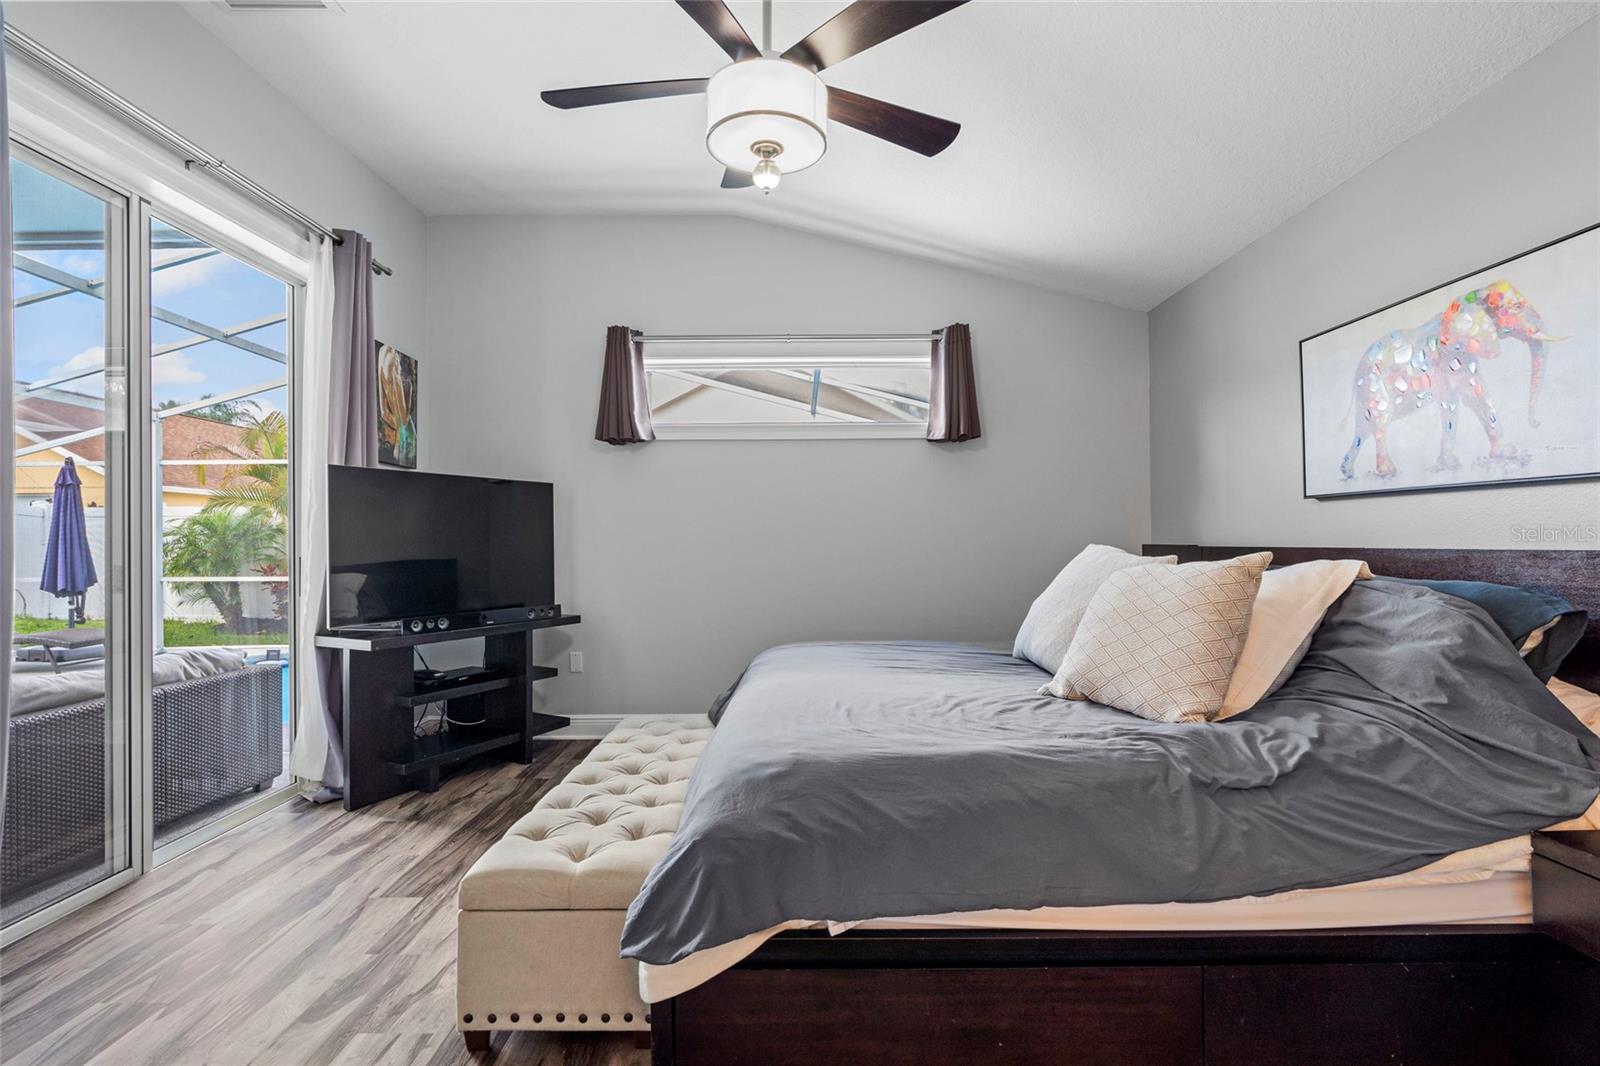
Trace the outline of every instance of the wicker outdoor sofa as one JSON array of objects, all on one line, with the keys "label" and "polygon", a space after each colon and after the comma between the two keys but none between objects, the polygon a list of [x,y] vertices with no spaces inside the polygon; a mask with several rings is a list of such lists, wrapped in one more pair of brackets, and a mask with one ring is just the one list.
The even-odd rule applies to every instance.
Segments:
[{"label": "wicker outdoor sofa", "polygon": [[[104,697],[14,714],[11,721],[9,776],[4,812],[4,846],[0,850],[0,896],[14,900],[60,880],[94,870],[107,862],[108,758],[109,719]],[[264,790],[283,770],[282,663],[267,662],[155,687],[152,692],[155,829],[158,837],[178,820],[247,790]]]}]

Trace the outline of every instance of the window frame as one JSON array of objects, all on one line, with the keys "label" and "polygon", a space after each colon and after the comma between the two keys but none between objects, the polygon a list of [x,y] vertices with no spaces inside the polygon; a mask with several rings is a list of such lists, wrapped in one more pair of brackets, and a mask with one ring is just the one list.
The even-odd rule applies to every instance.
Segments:
[{"label": "window frame", "polygon": [[927,439],[928,423],[834,423],[811,424],[707,423],[653,425],[655,440],[788,440]]},{"label": "window frame", "polygon": [[[798,343],[807,349],[835,344],[924,346],[927,369],[931,377],[936,334],[885,334],[644,336],[637,333],[647,406],[651,406],[650,383],[652,373],[768,366],[786,370],[809,366],[821,369],[886,366],[922,365],[920,353],[915,363],[901,355],[848,358],[804,354],[780,359],[773,353],[752,356],[747,350],[730,356],[724,366],[710,360],[689,360],[664,354],[655,358],[674,361],[652,366],[652,347],[670,348],[679,343],[737,347]],[[656,440],[844,440],[927,439],[929,420],[898,422],[851,421],[781,422],[657,422],[651,417]]]}]

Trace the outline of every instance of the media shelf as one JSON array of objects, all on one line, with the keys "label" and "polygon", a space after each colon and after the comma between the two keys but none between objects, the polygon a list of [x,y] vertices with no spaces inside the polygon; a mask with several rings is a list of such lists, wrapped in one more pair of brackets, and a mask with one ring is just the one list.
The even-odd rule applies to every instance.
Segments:
[{"label": "media shelf", "polygon": [[396,774],[409,775],[433,770],[470,757],[517,744],[521,739],[520,732],[505,730],[487,731],[480,727],[454,727],[449,731],[415,739],[410,757],[403,761],[390,760],[385,764]]},{"label": "media shelf", "polygon": [[518,684],[526,680],[542,680],[557,677],[560,671],[552,667],[531,666],[524,676],[489,675],[482,672],[471,674],[454,681],[431,682],[416,682],[412,693],[396,696],[395,703],[400,706],[414,708],[428,704],[501,690]]},{"label": "media shelf", "polygon": [[[579,614],[455,630],[405,633],[394,630],[342,631],[318,635],[316,645],[338,653],[346,768],[345,807],[352,810],[413,789],[437,789],[442,769],[474,756],[496,751],[525,764],[532,760],[534,737],[570,724],[566,717],[533,711],[533,683],[558,676],[558,670],[532,663],[533,632],[579,623]],[[419,679],[414,672],[414,649],[422,645],[476,638],[484,640],[484,670],[427,680]],[[414,712],[417,707],[443,701],[465,701],[472,719],[481,719],[482,725],[454,726],[429,737],[415,737]]]},{"label": "media shelf", "polygon": [[429,630],[419,633],[404,632],[398,629],[343,629],[333,633],[318,634],[317,646],[333,649],[365,651],[378,651],[396,648],[411,648],[421,645],[484,637],[573,625],[581,623],[581,615],[562,615],[554,618],[514,622],[447,630]]}]

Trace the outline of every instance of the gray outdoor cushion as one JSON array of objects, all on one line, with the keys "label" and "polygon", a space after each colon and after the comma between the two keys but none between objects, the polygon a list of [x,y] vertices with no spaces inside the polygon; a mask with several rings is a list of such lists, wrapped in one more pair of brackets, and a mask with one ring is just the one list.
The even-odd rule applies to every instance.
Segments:
[{"label": "gray outdoor cushion", "polygon": [[160,653],[153,660],[153,672],[159,667],[163,660],[174,660],[173,665],[179,675],[170,681],[157,681],[153,683],[162,684],[185,680],[195,680],[225,672],[243,669],[245,665],[245,655],[237,648],[214,647],[210,648],[188,648]]},{"label": "gray outdoor cushion", "polygon": [[[97,666],[91,669],[70,670],[59,672],[19,672],[13,674],[10,713],[15,715],[66,706],[102,698],[105,692],[104,667]],[[157,654],[151,659],[152,687],[160,687],[245,668],[245,657],[241,651],[231,648],[191,648]]]},{"label": "gray outdoor cushion", "polygon": [[61,672],[40,672],[14,673],[12,677],[10,711],[13,716],[100,699],[106,693],[103,667],[96,668]]}]

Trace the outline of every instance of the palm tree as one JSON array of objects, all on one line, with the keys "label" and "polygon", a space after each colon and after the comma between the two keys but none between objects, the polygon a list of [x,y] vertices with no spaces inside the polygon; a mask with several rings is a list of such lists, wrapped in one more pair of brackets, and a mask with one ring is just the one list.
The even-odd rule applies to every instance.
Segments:
[{"label": "palm tree", "polygon": [[[258,414],[258,407],[254,401],[246,400],[227,400],[218,402],[206,408],[193,409],[188,412],[191,416],[234,425],[241,424]],[[167,410],[181,405],[182,401],[175,399],[169,399],[158,402],[157,410]],[[212,393],[201,393],[199,400],[211,399]]]},{"label": "palm tree", "polygon": [[[214,508],[208,507],[174,525],[166,534],[164,545],[164,572],[169,576],[222,577],[249,574],[262,567],[280,564],[283,558],[282,528],[264,520],[259,512],[237,507]],[[244,612],[240,583],[229,581],[174,582],[173,588],[185,605],[211,602],[230,630],[242,632]]]},{"label": "palm tree", "polygon": [[[229,467],[230,473],[205,506],[205,510],[245,509],[280,525],[286,525],[289,513],[289,467],[280,461],[288,458],[289,450],[288,423],[282,411],[270,411],[263,415],[258,413],[245,415],[236,423],[244,428],[241,444],[259,459],[281,462],[242,462],[239,468]],[[201,485],[205,484],[206,468],[198,465],[195,476]],[[213,454],[224,454],[219,450],[213,450]]]}]

